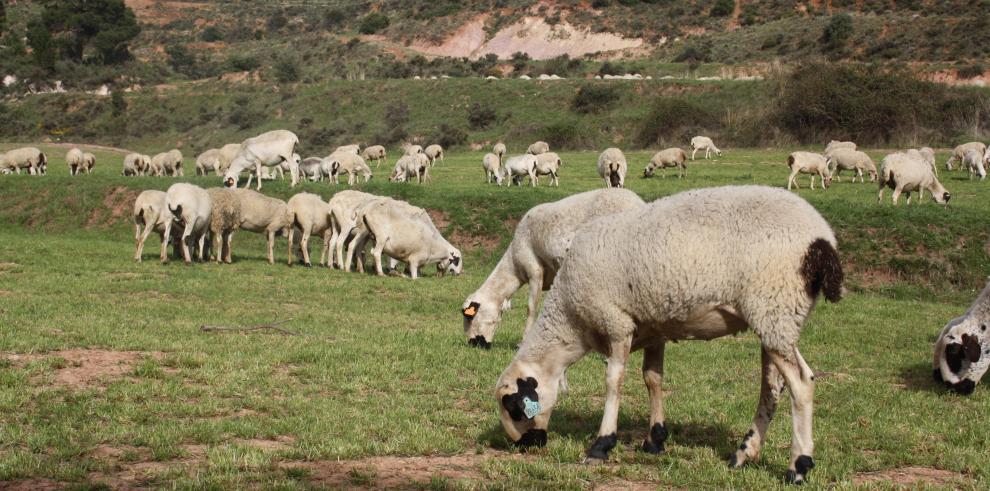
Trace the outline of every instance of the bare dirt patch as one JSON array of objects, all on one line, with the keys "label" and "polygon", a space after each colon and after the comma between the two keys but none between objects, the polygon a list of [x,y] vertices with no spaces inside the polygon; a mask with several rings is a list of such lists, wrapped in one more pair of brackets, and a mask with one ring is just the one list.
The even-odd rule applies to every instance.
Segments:
[{"label": "bare dirt patch", "polygon": [[116,351],[97,349],[71,349],[38,354],[7,354],[2,357],[16,364],[22,364],[46,358],[60,358],[65,361],[66,366],[56,369],[53,385],[77,389],[84,389],[100,385],[103,381],[120,378],[132,372],[134,364],[147,357],[160,357],[162,353],[152,352]]},{"label": "bare dirt patch", "polygon": [[[98,208],[91,211],[85,226],[87,229],[99,226],[104,226],[109,225],[118,221],[122,218],[131,214],[138,193],[136,190],[122,186],[115,186],[104,197],[102,209]],[[105,213],[109,210],[109,216]]]},{"label": "bare dirt patch", "polygon": [[236,439],[232,441],[239,445],[253,447],[261,450],[273,452],[282,451],[290,449],[292,444],[295,440],[295,438],[290,436],[280,435],[273,440],[259,439]]},{"label": "bare dirt patch", "polygon": [[435,477],[453,480],[477,480],[482,478],[481,465],[486,461],[493,458],[518,458],[518,455],[494,451],[481,454],[442,456],[398,457],[380,457],[343,461],[323,461],[300,463],[287,463],[281,466],[285,469],[304,469],[310,473],[310,483],[318,487],[339,488],[356,486],[371,489],[410,488],[415,483],[428,483]]},{"label": "bare dirt patch", "polygon": [[871,472],[853,474],[852,482],[858,485],[874,483],[891,483],[897,486],[921,486],[934,485],[943,486],[953,483],[960,483],[969,481],[964,475],[956,472],[924,467],[910,466]]},{"label": "bare dirt patch", "polygon": [[11,491],[37,491],[60,490],[65,488],[68,484],[41,478],[28,479],[13,481],[0,481],[0,489]]}]

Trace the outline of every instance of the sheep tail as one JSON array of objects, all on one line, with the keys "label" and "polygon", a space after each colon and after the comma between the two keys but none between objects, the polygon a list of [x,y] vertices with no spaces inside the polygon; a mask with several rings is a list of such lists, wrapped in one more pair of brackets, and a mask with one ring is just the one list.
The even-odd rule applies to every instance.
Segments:
[{"label": "sheep tail", "polygon": [[612,187],[619,187],[619,181],[618,164],[609,163],[609,180]]},{"label": "sheep tail", "polygon": [[838,302],[842,297],[842,286],[844,275],[841,263],[836,250],[827,240],[820,238],[810,244],[801,265],[801,274],[805,282],[806,293],[812,298],[816,298],[820,292],[829,302]]},{"label": "sheep tail", "polygon": [[167,206],[172,215],[177,217],[181,215],[182,207],[182,205],[177,205],[177,207],[173,209],[170,203]]}]

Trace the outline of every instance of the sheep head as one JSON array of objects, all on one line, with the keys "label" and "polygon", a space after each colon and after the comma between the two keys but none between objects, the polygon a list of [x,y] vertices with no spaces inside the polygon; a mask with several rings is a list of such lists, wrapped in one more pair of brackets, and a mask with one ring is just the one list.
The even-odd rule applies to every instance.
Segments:
[{"label": "sheep head", "polygon": [[990,366],[990,337],[987,320],[981,321],[972,315],[954,320],[937,340],[935,346],[933,375],[936,381],[943,384],[951,390],[960,394],[967,395],[973,392],[977,384]]},{"label": "sheep head", "polygon": [[556,384],[539,384],[537,378],[532,375],[523,362],[515,360],[501,376],[497,386],[495,395],[499,405],[499,416],[503,427],[515,445],[523,449],[533,446],[542,447],[547,443],[547,434],[546,430],[556,397]]}]

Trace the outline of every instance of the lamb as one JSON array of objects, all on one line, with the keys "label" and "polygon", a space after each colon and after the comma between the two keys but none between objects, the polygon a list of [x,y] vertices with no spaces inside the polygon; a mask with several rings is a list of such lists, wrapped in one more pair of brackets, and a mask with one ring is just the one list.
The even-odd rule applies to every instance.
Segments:
[{"label": "lamb", "polygon": [[549,151],[549,144],[543,141],[537,141],[530,145],[527,150],[527,153],[533,155],[538,155]]},{"label": "lamb", "polygon": [[349,145],[339,146],[335,149],[333,153],[339,153],[343,152],[356,154],[356,155],[360,153],[360,144],[351,144]]},{"label": "lamb", "polygon": [[0,156],[0,168],[6,168],[15,173],[20,175],[21,169],[27,169],[30,175],[42,175],[46,174],[47,164],[47,156],[37,148],[33,147],[23,147],[6,152]]},{"label": "lamb", "polygon": [[605,181],[607,187],[615,187],[620,188],[624,187],[624,181],[627,170],[627,163],[624,154],[620,149],[612,147],[607,149],[600,154],[598,158],[597,165],[598,173]]},{"label": "lamb", "polygon": [[501,165],[502,160],[507,152],[507,149],[505,144],[501,142],[497,142],[493,147],[492,153],[494,153],[498,158]]},{"label": "lamb", "polygon": [[[136,247],[134,257],[134,261],[141,262],[145,242],[152,232],[157,232],[161,242],[160,259],[163,263],[167,261],[167,245],[172,240],[174,249],[178,249],[178,241],[181,237],[178,228],[172,229],[173,216],[166,206],[166,193],[158,190],[145,190],[140,193],[135,201],[132,215],[135,226],[135,235]],[[166,233],[170,235],[166,241]]]},{"label": "lamb", "polygon": [[984,180],[986,177],[986,170],[984,166],[984,161],[983,154],[975,150],[968,150],[963,157],[962,163],[963,167],[968,169],[970,180],[973,180],[974,174],[978,175],[980,180]]},{"label": "lamb", "polygon": [[79,174],[85,168],[84,156],[83,152],[78,148],[71,148],[66,154],[65,159],[70,171],[70,175],[74,176]]},{"label": "lamb", "polygon": [[551,176],[551,185],[559,187],[559,181],[558,174],[560,166],[562,166],[562,162],[558,154],[554,152],[545,152],[536,156],[537,162],[535,173],[537,177],[537,185],[539,175],[547,175]]},{"label": "lamb", "polygon": [[971,394],[990,366],[990,330],[987,326],[990,322],[990,284],[989,282],[963,316],[953,319],[943,328],[934,345],[933,375],[936,382],[944,385],[954,392],[965,395]]},{"label": "lamb", "polygon": [[839,148],[826,155],[827,164],[831,173],[837,181],[842,181],[839,174],[843,170],[850,170],[854,172],[853,183],[858,176],[862,182],[865,182],[864,171],[869,174],[871,182],[875,182],[877,178],[877,172],[876,167],[871,158],[865,153],[861,151],[844,148]]},{"label": "lamb", "polygon": [[715,145],[711,138],[703,136],[696,136],[691,139],[692,154],[690,159],[695,161],[695,153],[700,150],[705,150],[705,159],[707,160],[712,152],[721,158],[722,153]]},{"label": "lamb", "polygon": [[424,150],[424,154],[428,157],[430,166],[434,166],[438,158],[442,163],[444,160],[444,151],[440,144],[433,144],[428,146]]},{"label": "lamb", "polygon": [[923,198],[924,190],[928,190],[936,202],[942,204],[947,203],[951,197],[949,192],[944,188],[935,176],[930,167],[919,155],[905,152],[900,152],[886,155],[881,162],[878,183],[879,181],[878,203],[882,200],[883,191],[885,186],[893,189],[892,201],[896,205],[901,192],[906,192],[908,205],[911,201],[911,191],[919,190],[919,204]]},{"label": "lamb", "polygon": [[[240,150],[225,173],[224,182],[225,187],[236,187],[240,173],[246,169],[254,167],[259,175],[261,166],[275,166],[286,160],[290,164],[291,184],[293,188],[298,182],[298,166],[300,162],[294,149],[299,140],[295,134],[286,130],[273,130],[243,141]],[[257,190],[262,189],[262,183],[259,178],[257,185]]]},{"label": "lamb", "polygon": [[321,199],[318,195],[310,193],[298,193],[290,198],[287,203],[288,212],[293,226],[289,228],[288,237],[289,248],[288,261],[290,266],[293,262],[292,246],[296,230],[301,231],[301,240],[300,245],[304,264],[308,267],[312,266],[310,258],[308,245],[310,236],[314,234],[323,236],[323,247],[319,261],[320,265],[328,264],[331,258],[330,245],[332,230],[330,219],[331,208],[329,204]]},{"label": "lamb", "polygon": [[536,174],[537,160],[535,155],[528,154],[510,157],[502,166],[503,179],[511,178],[511,183],[520,186],[524,177],[528,176],[530,179],[531,186],[536,186]]},{"label": "lamb", "polygon": [[361,155],[367,161],[372,161],[372,160],[376,162],[376,168],[378,168],[382,161],[386,160],[386,150],[383,146],[379,145],[375,145],[365,148]]},{"label": "lamb", "polygon": [[212,210],[209,225],[209,229],[214,241],[214,249],[217,264],[222,262],[231,263],[231,243],[233,234],[238,228],[242,222],[240,201],[229,188],[209,188],[207,191],[212,201]]},{"label": "lamb", "polygon": [[496,154],[492,153],[488,153],[484,155],[482,163],[485,174],[486,182],[490,184],[494,178],[494,181],[501,187],[503,178],[500,167],[501,158]]},{"label": "lamb", "polygon": [[233,143],[231,144],[227,144],[219,149],[220,155],[220,159],[219,166],[216,171],[218,175],[226,173],[230,165],[240,152],[241,147],[241,143]]},{"label": "lamb", "polygon": [[323,175],[330,175],[326,171],[325,173],[323,167],[325,162],[323,158],[315,157],[310,157],[301,161],[300,165],[298,167],[300,175],[307,178],[312,181],[322,181]]},{"label": "lamb", "polygon": [[814,182],[816,173],[821,177],[823,188],[827,190],[831,182],[831,174],[829,170],[827,160],[825,156],[817,153],[800,151],[790,153],[787,162],[787,166],[791,169],[791,173],[788,179],[787,188],[790,191],[792,184],[799,189],[800,187],[796,180],[796,176],[800,173],[811,175],[810,180],[810,187],[814,190]]},{"label": "lamb", "polygon": [[135,153],[129,153],[124,157],[123,164],[122,176],[134,176],[145,175],[150,166],[149,160],[145,160],[145,156]]},{"label": "lamb", "polygon": [[209,149],[197,156],[195,163],[195,174],[204,176],[209,174],[209,172],[220,173],[221,163],[223,158],[220,149]]},{"label": "lamb", "polygon": [[287,235],[293,219],[289,215],[286,202],[276,198],[269,197],[257,192],[244,188],[231,188],[232,192],[239,199],[241,219],[240,228],[251,232],[265,234],[267,238],[268,250],[268,264],[274,264],[274,242],[277,234]]},{"label": "lamb", "polygon": [[338,177],[340,173],[348,173],[348,185],[353,186],[357,180],[357,174],[361,174],[364,178],[364,182],[368,182],[373,176],[370,167],[365,163],[364,159],[355,153],[345,152],[335,152],[324,160],[331,165],[331,170],[330,179],[332,183],[338,184]]},{"label": "lamb", "polygon": [[95,166],[96,158],[94,154],[87,152],[83,153],[84,169],[88,175],[91,173]]},{"label": "lamb", "polygon": [[975,150],[982,155],[987,152],[987,145],[981,142],[976,141],[962,144],[954,148],[952,153],[945,165],[947,170],[953,170],[953,164],[957,162],[961,163],[966,153],[971,150]]},{"label": "lamb", "polygon": [[410,144],[403,147],[404,155],[413,155],[419,153],[424,153],[424,150],[422,146],[414,144]]},{"label": "lamb", "polygon": [[343,255],[344,247],[356,224],[356,218],[355,213],[358,207],[367,201],[377,197],[363,192],[349,190],[337,192],[327,203],[330,207],[332,232],[330,246],[335,253],[336,260],[332,262],[328,259],[328,266],[334,265],[349,272],[350,268],[349,262],[345,263]]},{"label": "lamb", "polygon": [[[191,264],[190,245],[197,244],[198,260],[204,261],[205,240],[209,229],[212,210],[212,201],[208,192],[200,187],[186,183],[176,183],[171,186],[166,193],[166,205],[168,210],[172,214],[177,225],[181,225],[183,229],[180,238],[182,248],[183,258],[186,264]],[[170,225],[166,226],[165,237],[170,236]]]},{"label": "lamb", "polygon": [[663,348],[668,341],[696,339],[710,340],[752,328],[762,344],[762,379],[759,403],[751,428],[731,460],[733,468],[757,458],[785,382],[791,393],[793,434],[787,482],[803,483],[814,466],[812,433],[814,373],[796,347],[803,326],[820,293],[833,302],[841,299],[843,274],[833,231],[811,204],[784,190],[762,186],[728,186],[682,192],[639,208],[599,218],[580,230],[573,238],[565,260],[545,300],[540,317],[524,337],[515,358],[500,376],[495,393],[503,428],[517,446],[546,445],[548,423],[557,398],[558,384],[566,369],[592,350],[607,357],[605,410],[596,440],[587,453],[587,463],[603,462],[615,445],[621,384],[630,351],[644,349],[643,375],[650,395],[650,428],[642,448],[649,453],[662,453],[668,433],[662,405]]},{"label": "lamb", "polygon": [[858,149],[856,143],[849,141],[843,141],[831,140],[825,147],[824,155],[828,156],[834,151],[841,149],[850,150],[854,151]]},{"label": "lamb", "polygon": [[666,168],[671,167],[678,167],[678,178],[686,177],[686,164],[687,156],[685,151],[677,147],[673,147],[659,151],[653,155],[650,162],[644,170],[643,177],[645,178],[652,177],[657,168],[663,169],[663,177],[666,178]]},{"label": "lamb", "polygon": [[499,262],[479,289],[467,297],[462,306],[464,329],[469,345],[489,349],[503,312],[514,293],[524,285],[529,285],[529,293],[524,333],[529,332],[536,318],[539,292],[550,288],[561,265],[575,233],[587,223],[599,217],[644,206],[644,201],[633,192],[625,189],[614,190],[600,189],[570,196],[559,201],[537,205],[526,212],[517,226],[511,243]]}]

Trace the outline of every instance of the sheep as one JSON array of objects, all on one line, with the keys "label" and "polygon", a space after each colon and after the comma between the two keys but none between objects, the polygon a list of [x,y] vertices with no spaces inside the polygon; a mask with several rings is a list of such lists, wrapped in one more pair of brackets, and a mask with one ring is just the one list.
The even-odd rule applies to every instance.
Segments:
[{"label": "sheep", "polygon": [[335,261],[328,260],[328,266],[336,266],[347,271],[350,271],[350,263],[345,263],[343,253],[345,245],[356,224],[355,210],[365,202],[377,197],[367,193],[351,190],[345,190],[337,193],[327,201],[330,207],[332,232],[330,245],[335,254]]},{"label": "sheep", "polygon": [[843,148],[832,149],[832,153],[826,154],[826,160],[830,172],[837,181],[841,181],[840,174],[841,170],[850,170],[854,172],[853,183],[858,175],[862,183],[865,182],[864,171],[869,174],[871,182],[875,182],[877,178],[877,172],[876,167],[871,158],[865,152]]},{"label": "sheep", "polygon": [[943,328],[934,345],[933,375],[936,382],[944,385],[954,392],[965,395],[971,394],[990,366],[990,328],[987,327],[990,322],[990,283],[988,283],[963,316],[951,320]]},{"label": "sheep", "polygon": [[361,174],[364,178],[364,182],[368,182],[373,176],[372,172],[369,166],[365,163],[364,159],[355,153],[345,152],[335,152],[326,158],[325,162],[331,166],[331,174],[329,174],[330,179],[333,184],[339,184],[338,177],[340,173],[348,173],[348,179],[347,184],[353,186],[357,181],[357,174]]},{"label": "sheep", "polygon": [[83,152],[84,161],[83,159],[84,165],[84,169],[88,175],[91,173],[95,166],[96,158],[94,154],[87,152]]},{"label": "sheep", "polygon": [[559,169],[562,165],[562,162],[558,154],[554,152],[547,152],[536,155],[537,163],[535,170],[535,173],[537,177],[537,184],[540,175],[547,175],[551,176],[551,180],[550,185],[559,187],[559,179],[558,175]]},{"label": "sheep", "polygon": [[824,155],[828,156],[834,151],[841,149],[851,150],[854,151],[858,149],[857,145],[853,142],[849,141],[843,141],[831,140],[825,147]]},{"label": "sheep", "polygon": [[686,177],[686,164],[687,156],[685,151],[677,147],[673,147],[658,151],[653,156],[650,162],[644,170],[643,177],[645,178],[652,177],[657,168],[663,169],[663,177],[666,178],[666,168],[671,167],[678,167],[678,178]]},{"label": "sheep", "polygon": [[167,154],[163,152],[163,153],[156,154],[150,159],[150,163],[149,167],[151,176],[161,177],[165,175],[165,171],[164,162],[167,157]]},{"label": "sheep", "polygon": [[143,155],[135,153],[129,153],[124,158],[123,163],[122,176],[137,176],[144,175],[149,171],[150,163]]},{"label": "sheep", "polygon": [[407,176],[406,167],[411,165],[412,156],[408,155],[404,155],[397,160],[393,170],[389,177],[389,182],[406,182]]},{"label": "sheep", "polygon": [[[420,221],[427,227],[434,227],[433,223],[428,214],[421,209],[403,201],[381,196],[372,196],[371,198],[363,201],[353,209],[353,219],[354,225],[350,232],[351,236],[347,243],[347,249],[344,260],[344,270],[350,271],[352,263],[357,260],[356,270],[362,273],[365,271],[363,258],[365,246],[369,240],[375,240],[364,219],[364,214],[373,203],[385,203],[395,212],[403,214],[410,220]],[[389,264],[389,269],[394,271],[399,260],[390,257]]]},{"label": "sheep", "polygon": [[953,170],[953,164],[957,162],[961,163],[966,153],[971,150],[974,150],[981,154],[985,154],[987,151],[987,145],[978,141],[976,142],[971,142],[960,145],[954,148],[952,153],[947,161],[945,165],[947,170]]},{"label": "sheep", "polygon": [[413,155],[419,153],[424,153],[424,150],[422,146],[414,144],[408,144],[403,147],[404,155]]},{"label": "sheep", "polygon": [[969,170],[969,176],[971,181],[975,175],[978,175],[980,180],[984,180],[986,177],[986,171],[984,165],[984,161],[983,154],[975,150],[968,150],[965,154],[962,161],[962,165]]},{"label": "sheep", "polygon": [[[136,245],[134,257],[134,261],[141,262],[144,245],[151,232],[157,232],[161,242],[160,259],[163,263],[167,261],[167,248],[169,241],[173,242],[173,249],[178,250],[179,228],[172,229],[173,216],[166,206],[166,193],[158,190],[146,190],[141,192],[135,200],[132,217],[135,227],[135,237]],[[167,241],[165,233],[170,233]]]},{"label": "sheep", "polygon": [[312,181],[322,181],[323,175],[329,175],[329,173],[324,172],[323,167],[325,159],[318,157],[309,157],[303,160],[302,160],[298,168],[300,175],[307,178]]},{"label": "sheep", "polygon": [[627,163],[624,154],[620,149],[612,147],[605,150],[599,155],[597,163],[597,169],[599,174],[605,181],[607,187],[616,187],[620,188],[624,187],[624,181],[627,170]]},{"label": "sheep", "polygon": [[539,292],[550,288],[561,265],[575,233],[585,224],[599,217],[644,206],[644,201],[633,192],[625,189],[615,190],[600,189],[570,196],[555,202],[540,204],[527,211],[516,228],[512,241],[497,265],[482,285],[466,298],[462,306],[464,329],[469,345],[489,349],[503,312],[513,294],[524,285],[529,285],[529,293],[524,333],[530,330],[536,318]]},{"label": "sheep", "polygon": [[549,144],[543,141],[537,141],[530,145],[527,150],[527,153],[533,155],[538,155],[549,151]]},{"label": "sheep", "polygon": [[511,178],[509,185],[514,184],[521,187],[522,179],[527,176],[530,178],[531,186],[536,186],[536,174],[537,160],[535,155],[528,154],[510,157],[505,163],[502,168],[503,179]]},{"label": "sheep", "polygon": [[710,153],[714,152],[718,157],[722,157],[722,152],[715,145],[711,138],[703,136],[695,136],[690,141],[692,149],[691,161],[695,160],[695,153],[700,150],[705,150],[705,160],[709,159]]},{"label": "sheep", "polygon": [[289,265],[293,264],[292,246],[296,230],[301,231],[301,240],[300,245],[304,264],[308,267],[312,266],[310,258],[308,245],[310,236],[314,234],[323,236],[323,247],[319,261],[320,265],[328,264],[331,258],[330,244],[332,233],[330,218],[331,209],[329,204],[321,199],[318,195],[310,193],[298,193],[290,198],[287,203],[288,211],[292,225],[289,229],[288,236],[289,249],[288,256]]},{"label": "sheep", "polygon": [[[209,230],[212,211],[212,201],[208,192],[200,187],[186,183],[178,183],[171,185],[166,193],[166,205],[168,210],[173,216],[173,220],[183,228],[180,238],[184,262],[190,265],[192,258],[189,250],[190,244],[197,244],[198,258],[202,262],[204,258],[205,239]],[[170,225],[166,226],[165,237],[170,236]]]},{"label": "sheep", "polygon": [[[293,188],[298,182],[299,173],[298,168],[299,163],[298,155],[293,152],[299,140],[295,134],[286,130],[275,130],[267,132],[255,137],[244,140],[241,144],[240,150],[225,173],[224,182],[224,187],[236,187],[240,173],[246,169],[254,167],[259,175],[261,166],[275,166],[286,160],[290,164],[291,184]],[[262,189],[262,183],[259,178],[257,185],[257,190]]]},{"label": "sheep", "polygon": [[811,152],[797,151],[790,154],[787,160],[787,164],[791,171],[787,184],[787,189],[790,190],[792,185],[797,188],[801,188],[796,180],[796,176],[800,173],[811,175],[810,180],[810,188],[814,190],[814,182],[816,173],[821,177],[823,188],[827,190],[831,182],[831,175],[826,157],[821,154]]},{"label": "sheep", "polygon": [[163,161],[164,166],[164,170],[166,173],[170,172],[173,177],[184,176],[183,165],[183,154],[177,149],[173,149],[166,153],[166,156]]},{"label": "sheep", "polygon": [[492,153],[494,153],[498,158],[501,165],[502,160],[507,152],[507,149],[505,144],[501,142],[497,142],[493,147]]},{"label": "sheep", "polygon": [[223,158],[220,149],[208,149],[196,157],[195,166],[195,174],[204,176],[209,174],[209,172],[220,173],[221,163]]},{"label": "sheep", "polygon": [[882,201],[883,190],[885,186],[893,189],[892,201],[896,206],[900,193],[907,192],[907,204],[911,203],[911,191],[919,190],[919,203],[923,200],[924,189],[930,191],[935,202],[942,204],[947,203],[951,197],[949,192],[944,188],[935,176],[930,167],[917,153],[900,152],[886,155],[881,162],[878,182],[879,184],[878,203]]},{"label": "sheep", "polygon": [[429,174],[430,162],[429,158],[425,153],[410,155],[406,160],[405,173],[405,178],[410,181],[414,175],[418,184],[420,184],[426,181],[432,180]]},{"label": "sheep", "polygon": [[482,161],[483,167],[485,174],[486,182],[490,184],[494,180],[500,187],[502,184],[502,175],[500,167],[500,158],[497,154],[491,153],[484,154]]},{"label": "sheep", "polygon": [[15,173],[20,175],[21,169],[27,169],[30,175],[42,175],[46,174],[47,166],[47,156],[37,148],[33,147],[23,147],[6,152],[0,156],[0,168],[6,168]]},{"label": "sheep", "polygon": [[287,235],[292,219],[289,215],[286,202],[276,198],[269,197],[255,191],[244,188],[231,188],[231,190],[238,199],[240,206],[241,222],[238,228],[252,232],[265,234],[267,238],[269,264],[274,264],[274,242],[277,234]]},{"label": "sheep", "polygon": [[79,174],[85,168],[84,156],[83,152],[78,148],[72,148],[66,153],[65,160],[69,168],[70,175],[74,176]]},{"label": "sheep", "polygon": [[219,149],[220,157],[219,166],[216,171],[218,175],[226,173],[230,165],[240,152],[241,147],[241,143],[234,143],[230,144],[227,144]]},{"label": "sheep", "polygon": [[787,482],[803,483],[814,466],[812,433],[814,374],[796,347],[803,326],[820,293],[831,302],[841,300],[843,273],[832,228],[809,203],[788,191],[764,186],[727,186],[682,192],[635,209],[597,218],[575,234],[565,260],[546,297],[540,317],[524,337],[513,362],[502,372],[495,390],[502,426],[516,446],[546,445],[548,421],[557,399],[558,384],[566,369],[592,350],[607,357],[605,410],[596,440],[587,453],[587,463],[603,462],[615,445],[621,383],[630,351],[644,349],[643,375],[650,395],[650,427],[642,448],[649,453],[662,453],[668,433],[662,406],[663,353],[667,341],[718,338],[752,328],[762,344],[761,399],[751,427],[730,462],[734,468],[757,458],[785,384],[791,392],[793,435]]},{"label": "sheep", "polygon": [[372,161],[372,160],[376,162],[376,168],[378,168],[382,161],[386,160],[387,156],[385,147],[378,145],[368,146],[361,154],[366,161]]},{"label": "sheep", "polygon": [[232,261],[231,256],[231,243],[233,234],[239,227],[242,222],[240,200],[229,188],[208,188],[207,192],[212,200],[212,208],[209,229],[214,241],[214,251],[217,263],[225,262],[229,265]]},{"label": "sheep", "polygon": [[444,160],[444,151],[440,144],[433,144],[426,147],[423,153],[428,157],[430,166],[434,166],[438,158],[442,163]]},{"label": "sheep", "polygon": [[343,152],[356,154],[357,156],[360,152],[360,144],[351,144],[349,145],[339,146],[335,149],[333,153],[339,153]]},{"label": "sheep", "polygon": [[921,155],[924,161],[928,163],[936,177],[938,177],[938,171],[935,159],[935,152],[932,148],[928,147],[923,147],[917,150]]}]

